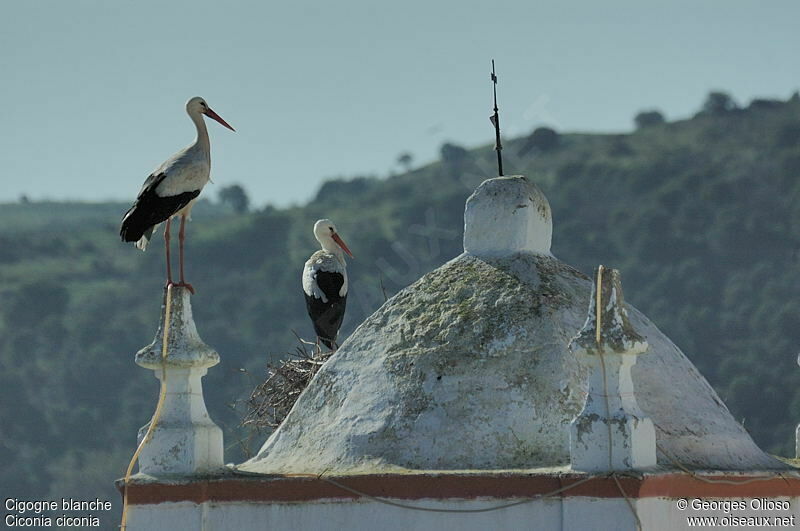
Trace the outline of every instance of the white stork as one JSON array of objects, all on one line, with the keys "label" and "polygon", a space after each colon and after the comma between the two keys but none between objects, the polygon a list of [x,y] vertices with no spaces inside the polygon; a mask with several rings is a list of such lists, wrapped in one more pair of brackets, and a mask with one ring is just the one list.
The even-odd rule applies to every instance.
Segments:
[{"label": "white stork", "polygon": [[313,230],[315,237],[321,246],[321,250],[316,251],[305,264],[302,277],[302,285],[306,301],[307,309],[319,341],[332,350],[336,344],[336,338],[344,316],[348,289],[348,281],[344,254],[354,257],[345,243],[338,234],[335,225],[329,219],[321,219],[316,222]]},{"label": "white stork", "polygon": [[164,232],[166,253],[167,285],[173,285],[171,272],[170,255],[170,222],[173,217],[180,216],[181,221],[179,237],[180,282],[174,285],[187,287],[193,294],[193,287],[184,280],[184,249],[185,223],[190,214],[193,204],[204,186],[210,179],[210,142],[206,126],[202,115],[206,115],[234,132],[234,129],[212,110],[202,97],[193,97],[186,103],[186,111],[196,126],[197,136],[194,143],[170,157],[148,176],[133,206],[125,213],[121,224],[120,235],[123,242],[135,242],[136,247],[144,251],[154,232],[160,223],[166,221]]}]

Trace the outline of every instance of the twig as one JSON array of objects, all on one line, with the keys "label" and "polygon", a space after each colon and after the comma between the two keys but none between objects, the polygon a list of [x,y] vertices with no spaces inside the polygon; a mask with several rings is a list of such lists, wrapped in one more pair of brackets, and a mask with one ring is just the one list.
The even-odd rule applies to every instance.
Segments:
[{"label": "twig", "polygon": [[381,273],[379,273],[379,280],[380,286],[384,299],[384,304],[388,299],[388,298],[383,282]]},{"label": "twig", "polygon": [[[265,381],[255,387],[247,401],[249,411],[240,425],[250,427],[275,429],[288,414],[299,396],[327,359],[331,356],[333,352],[322,352],[316,345],[301,338],[297,333],[293,331],[298,341],[298,346],[276,365],[267,365],[267,376]],[[313,346],[310,352],[307,346]]]}]

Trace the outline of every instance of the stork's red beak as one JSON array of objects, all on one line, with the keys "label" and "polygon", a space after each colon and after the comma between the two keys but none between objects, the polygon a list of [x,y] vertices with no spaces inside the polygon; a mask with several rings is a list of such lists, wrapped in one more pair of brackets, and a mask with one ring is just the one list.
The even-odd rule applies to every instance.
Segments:
[{"label": "stork's red beak", "polygon": [[352,258],[354,258],[354,257],[350,251],[345,243],[337,233],[333,233],[332,236],[333,239],[345,252],[348,255]]},{"label": "stork's red beak", "polygon": [[215,120],[232,131],[236,130],[232,127],[209,107],[202,113]]}]

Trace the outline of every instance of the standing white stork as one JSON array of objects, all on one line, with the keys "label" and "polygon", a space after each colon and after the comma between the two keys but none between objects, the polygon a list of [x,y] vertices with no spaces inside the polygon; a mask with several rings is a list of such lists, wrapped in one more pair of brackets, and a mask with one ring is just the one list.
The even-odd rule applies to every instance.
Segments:
[{"label": "standing white stork", "polygon": [[345,243],[338,234],[334,223],[326,218],[316,221],[313,229],[314,235],[321,246],[321,250],[315,251],[305,264],[302,277],[302,284],[308,312],[313,324],[318,340],[332,350],[336,344],[336,338],[344,317],[348,288],[348,281],[344,254],[354,257]]},{"label": "standing white stork", "polygon": [[120,235],[123,242],[135,242],[136,247],[144,251],[154,232],[160,223],[166,221],[164,232],[166,253],[167,285],[173,285],[171,271],[170,254],[170,222],[172,217],[180,216],[181,220],[179,235],[180,282],[174,285],[187,287],[193,294],[193,287],[184,280],[184,243],[186,218],[190,218],[192,206],[204,186],[210,179],[210,142],[205,122],[202,115],[206,115],[233,131],[235,130],[210,108],[202,97],[193,97],[186,103],[186,111],[196,126],[197,136],[194,143],[170,157],[148,176],[133,206],[125,213],[121,224]]}]

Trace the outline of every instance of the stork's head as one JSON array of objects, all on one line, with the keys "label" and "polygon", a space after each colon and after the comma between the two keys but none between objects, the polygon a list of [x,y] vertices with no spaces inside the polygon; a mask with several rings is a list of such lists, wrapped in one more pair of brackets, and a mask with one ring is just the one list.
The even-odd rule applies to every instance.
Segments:
[{"label": "stork's head", "polygon": [[231,126],[211,109],[202,97],[193,97],[186,103],[186,110],[189,115],[193,117],[203,114],[215,120],[232,131],[236,131]]},{"label": "stork's head", "polygon": [[335,226],[331,220],[327,219],[321,219],[316,222],[314,226],[314,236],[321,245],[323,249],[334,254],[341,255],[342,251],[353,258],[352,254],[345,243],[338,234]]}]

